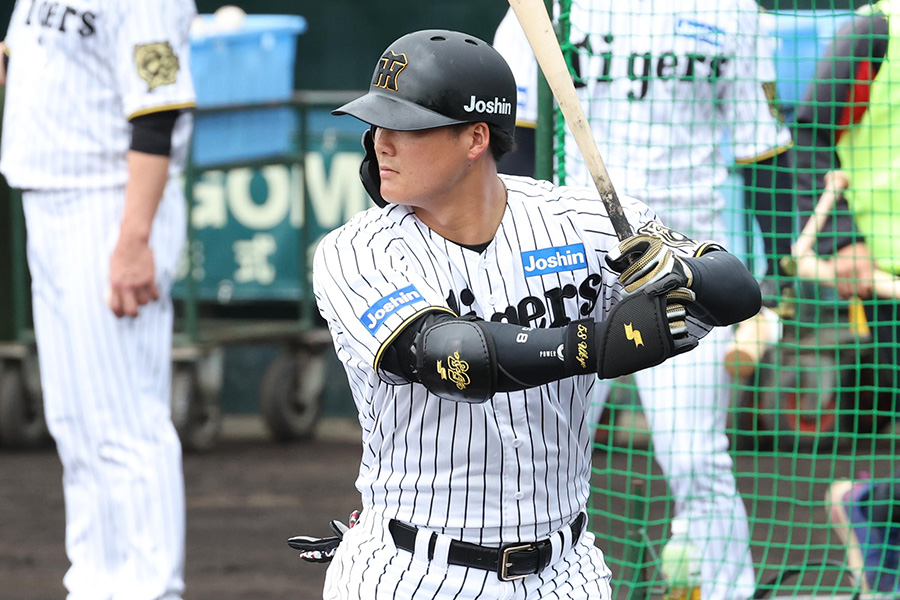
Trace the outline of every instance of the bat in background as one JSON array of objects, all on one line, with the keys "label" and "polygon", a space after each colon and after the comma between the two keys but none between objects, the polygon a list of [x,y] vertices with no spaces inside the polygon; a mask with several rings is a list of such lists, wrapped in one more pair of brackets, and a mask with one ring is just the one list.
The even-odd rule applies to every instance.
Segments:
[{"label": "bat in background", "polygon": [[[819,199],[812,215],[802,229],[798,238],[792,247],[792,255],[786,265],[789,269],[793,266],[798,277],[815,281],[824,285],[835,286],[838,278],[833,260],[820,258],[813,252],[817,236],[824,226],[841,192],[850,186],[849,176],[844,171],[829,171],[825,176],[825,189]],[[877,297],[889,299],[893,298],[900,299],[900,278],[877,268],[873,274],[873,283],[874,293]]]}]

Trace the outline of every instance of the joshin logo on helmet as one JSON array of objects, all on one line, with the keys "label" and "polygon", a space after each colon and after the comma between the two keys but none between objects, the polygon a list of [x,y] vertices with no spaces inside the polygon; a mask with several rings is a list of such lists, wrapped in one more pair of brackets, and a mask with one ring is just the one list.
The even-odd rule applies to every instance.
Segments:
[{"label": "joshin logo on helmet", "polygon": [[564,271],[572,271],[587,267],[584,245],[580,243],[566,246],[546,248],[522,253],[522,261],[526,277],[536,276]]},{"label": "joshin logo on helmet", "polygon": [[413,284],[389,294],[376,302],[361,316],[360,320],[365,327],[374,335],[387,318],[400,308],[412,304],[425,301]]},{"label": "joshin logo on helmet", "polygon": [[475,95],[472,95],[468,105],[464,105],[463,108],[466,112],[473,112],[483,114],[491,114],[508,115],[512,114],[512,104],[505,99],[501,99],[496,97],[492,100],[485,101],[477,99]]}]

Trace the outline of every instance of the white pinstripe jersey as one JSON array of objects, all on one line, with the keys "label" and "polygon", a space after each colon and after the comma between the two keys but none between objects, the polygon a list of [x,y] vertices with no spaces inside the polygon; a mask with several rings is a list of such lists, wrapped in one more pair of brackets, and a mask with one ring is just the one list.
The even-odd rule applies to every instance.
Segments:
[{"label": "white pinstripe jersey", "polygon": [[[576,318],[602,320],[619,296],[616,276],[603,262],[607,250],[619,243],[595,191],[582,188],[559,188],[541,180],[502,176],[508,191],[506,210],[494,239],[482,253],[463,248],[431,232],[407,206],[366,210],[326,236],[315,251],[314,289],[318,305],[331,331],[339,358],[345,367],[363,431],[363,458],[357,483],[365,509],[465,540],[481,543],[541,539],[573,519],[589,498],[590,430],[585,415],[587,393],[596,379],[595,375],[575,376],[528,390],[498,394],[484,404],[455,403],[433,396],[422,385],[406,383],[374,368],[380,351],[403,325],[432,306],[450,308],[453,312],[536,327],[561,326]],[[652,210],[636,200],[622,198],[629,223],[660,229]],[[682,251],[678,236],[673,231],[666,238]]]},{"label": "white pinstripe jersey", "polygon": [[[59,1],[17,0],[6,37],[10,55],[0,169],[13,187],[40,189],[104,187],[124,185],[127,179],[126,154],[132,137],[128,119],[141,114],[195,105],[194,90],[189,67],[189,25],[196,12],[194,0],[67,0]],[[174,131],[170,170],[173,175],[182,171],[190,133],[190,115],[182,115]]]},{"label": "white pinstripe jersey", "polygon": [[[586,85],[578,89],[597,144],[618,193],[634,196],[650,204],[670,226],[700,239],[722,234],[713,230],[712,212],[722,208],[721,198],[713,191],[726,181],[728,164],[721,151],[722,138],[727,138],[728,148],[737,162],[752,162],[790,144],[790,132],[772,112],[766,90],[772,95],[775,76],[773,60],[774,38],[760,27],[759,10],[755,0],[574,0],[571,11],[571,39],[579,48],[580,74]],[[533,55],[523,32],[508,25],[498,29],[495,45],[517,74],[527,78]],[[566,184],[592,185],[573,137],[566,137]],[[519,80],[519,106],[530,106],[537,89],[532,76],[524,82]]]},{"label": "white pinstripe jersey", "polygon": [[[666,216],[669,225],[687,232],[689,222],[707,218],[703,212],[722,208],[714,189],[726,181],[728,165],[719,149],[725,135],[736,162],[750,162],[790,143],[790,133],[772,112],[766,90],[774,94],[773,38],[760,29],[759,10],[755,0],[691,0],[676,2],[653,0],[626,2],[611,0],[590,0],[573,4],[573,40],[584,39],[589,51],[581,53],[584,106],[613,181],[619,191],[642,199]],[[574,184],[590,182],[573,139],[567,139],[567,166]],[[681,220],[675,217],[679,209],[691,209]],[[699,230],[698,236],[712,235]]]}]

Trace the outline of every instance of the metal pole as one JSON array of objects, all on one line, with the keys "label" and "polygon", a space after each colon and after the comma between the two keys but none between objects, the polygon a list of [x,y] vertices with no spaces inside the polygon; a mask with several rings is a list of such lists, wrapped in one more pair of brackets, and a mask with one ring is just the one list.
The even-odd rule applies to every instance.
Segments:
[{"label": "metal pole", "polygon": [[[553,176],[554,108],[553,96],[548,84],[540,69],[538,69],[538,118],[535,135],[535,177],[539,179],[552,180]],[[549,14],[553,16],[553,6],[554,0],[544,0]]]},{"label": "metal pole", "polygon": [[301,287],[300,292],[300,323],[303,330],[308,330],[312,323],[312,313],[314,306],[310,273],[308,267],[308,252],[311,239],[311,226],[312,210],[307,182],[307,172],[306,159],[308,151],[309,124],[308,113],[309,104],[299,100],[300,129],[301,133],[299,144],[299,160],[301,171],[301,178],[302,210],[303,220],[298,232],[299,258],[298,268]]},{"label": "metal pole", "polygon": [[627,600],[646,600],[647,592],[643,565],[647,548],[644,526],[647,518],[646,491],[645,481],[637,480],[632,483],[633,496],[631,500],[631,508],[629,516],[630,523],[627,535],[626,562],[631,566],[632,572]]}]

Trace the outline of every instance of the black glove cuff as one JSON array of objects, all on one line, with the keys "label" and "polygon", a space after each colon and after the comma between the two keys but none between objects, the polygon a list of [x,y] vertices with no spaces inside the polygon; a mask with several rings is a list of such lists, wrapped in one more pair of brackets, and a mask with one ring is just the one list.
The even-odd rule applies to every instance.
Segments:
[{"label": "black glove cuff", "polygon": [[597,370],[598,376],[603,379],[614,378],[657,365],[675,353],[675,343],[670,332],[666,309],[667,301],[665,295],[652,295],[645,293],[638,293],[622,300],[612,309],[606,320],[596,324]]}]

